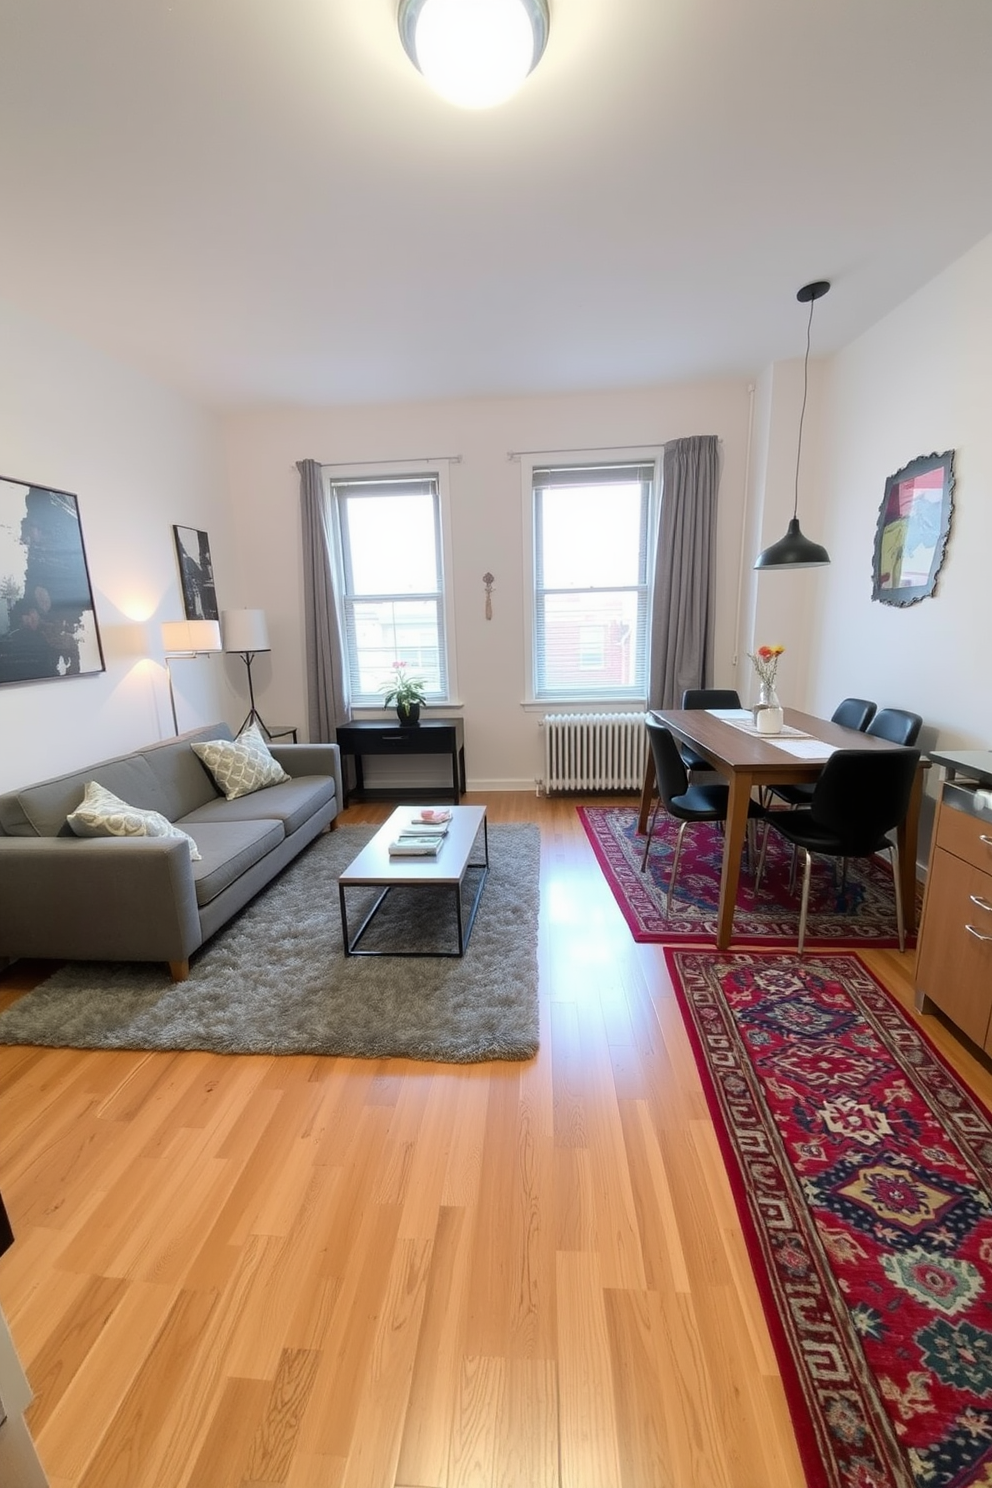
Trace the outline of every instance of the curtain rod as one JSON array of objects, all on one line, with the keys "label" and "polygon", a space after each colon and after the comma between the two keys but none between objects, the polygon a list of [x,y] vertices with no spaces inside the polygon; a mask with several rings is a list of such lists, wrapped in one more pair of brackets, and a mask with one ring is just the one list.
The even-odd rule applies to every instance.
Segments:
[{"label": "curtain rod", "polygon": [[[578,451],[579,454],[622,451],[640,448],[663,448],[667,441],[663,440],[649,441],[631,442],[621,445],[598,446],[592,447],[587,446]],[[522,456],[551,455],[564,455],[572,453],[559,447],[549,449],[537,449],[508,451],[506,457],[509,462],[519,460]],[[722,446],[723,442],[722,438],[718,438],[718,444]]]},{"label": "curtain rod", "polygon": [[445,455],[398,457],[385,457],[374,460],[360,460],[329,462],[321,462],[321,469],[328,469],[365,466],[375,466],[380,468],[385,465],[396,464],[430,463],[443,460],[452,463],[460,463],[463,458],[461,454],[449,454]]}]

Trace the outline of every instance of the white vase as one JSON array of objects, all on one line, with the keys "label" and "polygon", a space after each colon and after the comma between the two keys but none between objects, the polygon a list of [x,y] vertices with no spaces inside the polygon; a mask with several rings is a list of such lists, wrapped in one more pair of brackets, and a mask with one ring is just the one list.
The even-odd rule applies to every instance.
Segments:
[{"label": "white vase", "polygon": [[759,698],[753,710],[756,730],[762,735],[774,735],[781,733],[783,724],[783,710],[780,704],[774,684],[762,682],[759,689]]}]

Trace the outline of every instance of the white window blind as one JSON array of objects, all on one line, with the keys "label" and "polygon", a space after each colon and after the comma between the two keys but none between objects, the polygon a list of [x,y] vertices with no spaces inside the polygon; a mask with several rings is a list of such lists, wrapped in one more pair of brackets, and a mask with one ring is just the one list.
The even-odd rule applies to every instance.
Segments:
[{"label": "white window blind", "polygon": [[449,699],[439,488],[435,474],[408,477],[332,480],[330,488],[337,518],[343,582],[343,627],[352,703],[357,706],[382,706],[382,684],[389,677],[395,662],[406,662],[409,675],[425,679],[425,694],[431,703]]},{"label": "white window blind", "polygon": [[540,700],[644,699],[647,688],[649,573],[648,538],[655,464],[639,462],[591,466],[534,468],[532,479],[534,530],[534,694]]}]

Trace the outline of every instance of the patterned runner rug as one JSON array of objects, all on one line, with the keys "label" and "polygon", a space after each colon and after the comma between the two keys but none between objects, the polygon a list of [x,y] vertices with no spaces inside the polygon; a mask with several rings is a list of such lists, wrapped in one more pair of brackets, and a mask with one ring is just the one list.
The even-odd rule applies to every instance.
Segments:
[{"label": "patterned runner rug", "polygon": [[666,955],[718,1134],[784,1380],[810,1488],[956,1488],[992,1482],[992,1117],[854,954],[793,956],[766,952],[712,953],[669,948]]},{"label": "patterned runner rug", "polygon": [[[723,839],[719,826],[703,823],[686,828],[671,912],[665,914],[665,899],[678,825],[672,818],[659,814],[646,873],[640,873],[645,838],[637,833],[637,807],[576,808],[604,874],[636,941],[702,944],[715,942]],[[855,948],[869,941],[874,949],[898,945],[892,873],[886,860],[849,860],[845,884],[832,860],[814,857],[807,928],[807,947]],[[760,894],[755,896],[753,876],[745,864],[742,870],[734,918],[734,935],[737,940],[768,946],[796,946],[798,931],[801,883],[790,893],[791,848],[775,833],[771,834]]]}]

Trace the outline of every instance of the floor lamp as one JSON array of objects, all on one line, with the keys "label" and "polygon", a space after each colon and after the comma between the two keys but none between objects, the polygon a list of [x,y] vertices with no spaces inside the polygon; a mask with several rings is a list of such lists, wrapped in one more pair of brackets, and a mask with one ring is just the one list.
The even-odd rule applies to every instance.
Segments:
[{"label": "floor lamp", "polygon": [[269,738],[269,729],[256,708],[253,694],[252,663],[256,653],[271,651],[264,609],[243,609],[223,610],[221,619],[225,653],[240,654],[246,665],[250,708],[237,733],[241,733],[250,723],[257,723]]},{"label": "floor lamp", "polygon": [[220,652],[222,648],[220,625],[216,620],[185,620],[161,623],[161,633],[169,682],[170,699],[175,735],[179,734],[176,704],[171,665],[171,660],[176,657],[190,657],[205,653]]}]

